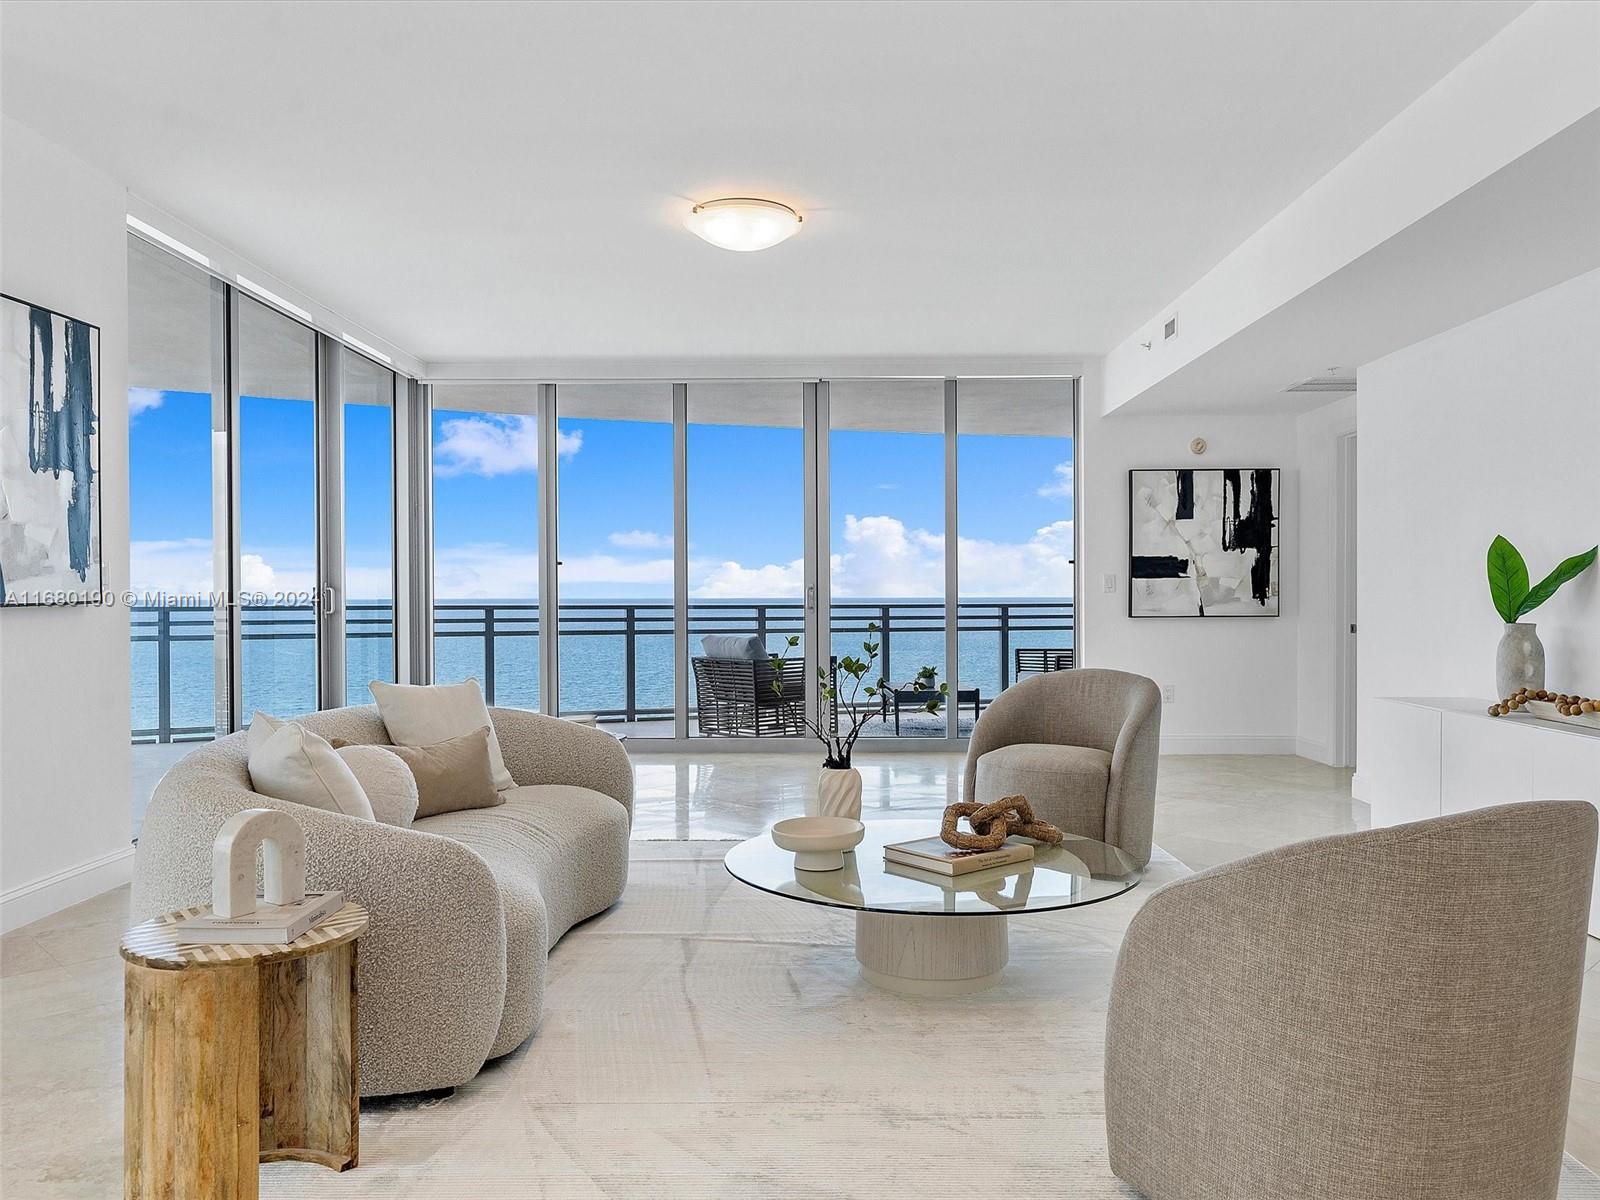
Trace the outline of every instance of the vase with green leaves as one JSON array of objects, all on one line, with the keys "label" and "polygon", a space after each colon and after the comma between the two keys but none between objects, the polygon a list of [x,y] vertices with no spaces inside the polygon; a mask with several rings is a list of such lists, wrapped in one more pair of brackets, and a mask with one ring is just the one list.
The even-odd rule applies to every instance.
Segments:
[{"label": "vase with green leaves", "polygon": [[1496,697],[1509,697],[1521,688],[1542,689],[1545,685],[1545,651],[1537,635],[1535,624],[1521,619],[1550,599],[1563,585],[1582,573],[1595,563],[1599,546],[1564,560],[1539,582],[1530,586],[1529,574],[1522,554],[1503,536],[1496,535],[1488,550],[1487,569],[1491,597],[1505,627],[1496,654]]},{"label": "vase with green leaves", "polygon": [[[861,776],[851,763],[855,744],[869,723],[884,715],[884,696],[894,691],[912,690],[930,697],[919,706],[923,712],[939,714],[948,695],[948,683],[937,682],[937,670],[929,665],[921,667],[912,681],[894,689],[887,678],[874,672],[881,650],[877,623],[869,623],[860,658],[852,653],[838,658],[830,670],[819,666],[817,672],[821,685],[822,710],[817,721],[802,717],[807,730],[825,746],[825,757],[816,800],[807,806],[807,815],[841,816],[859,820],[861,808]],[[783,669],[789,651],[799,646],[799,636],[790,635],[783,653],[771,655],[775,692],[781,694]]]}]

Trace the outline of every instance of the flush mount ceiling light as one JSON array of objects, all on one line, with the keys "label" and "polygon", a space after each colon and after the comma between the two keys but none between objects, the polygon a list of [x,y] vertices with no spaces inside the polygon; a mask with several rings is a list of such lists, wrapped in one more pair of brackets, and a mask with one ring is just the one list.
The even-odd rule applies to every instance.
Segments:
[{"label": "flush mount ceiling light", "polygon": [[786,205],[774,201],[752,198],[723,198],[695,205],[686,219],[686,226],[705,241],[724,249],[745,252],[763,250],[784,241],[798,231],[803,218],[798,212]]}]

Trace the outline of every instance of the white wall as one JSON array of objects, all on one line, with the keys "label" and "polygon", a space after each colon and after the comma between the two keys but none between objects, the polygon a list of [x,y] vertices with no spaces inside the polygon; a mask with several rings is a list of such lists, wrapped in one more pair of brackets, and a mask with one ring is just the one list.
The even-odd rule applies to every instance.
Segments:
[{"label": "white wall", "polygon": [[[1600,272],[1592,272],[1370,364],[1359,371],[1359,719],[1357,793],[1361,794],[1359,762],[1374,713],[1371,698],[1388,695],[1481,697],[1486,704],[1494,688],[1493,658],[1502,626],[1488,596],[1484,554],[1494,535],[1501,532],[1521,549],[1536,580],[1561,559],[1600,542],[1600,511],[1593,498],[1600,471]],[[1547,651],[1547,684],[1563,690],[1600,695],[1600,571],[1592,569],[1531,615]]]},{"label": "white wall", "polygon": [[[131,871],[129,809],[129,626],[127,609],[120,607],[0,609],[0,928],[9,929],[123,882]],[[128,573],[127,386],[127,262],[124,190],[107,177],[8,118],[0,131],[0,286],[6,293],[91,322],[101,327],[100,494],[105,587],[126,588]]]},{"label": "white wall", "polygon": [[[1600,75],[1595,72],[1595,46],[1600,34],[1600,5],[1544,0],[1535,4],[1433,86],[1185,292],[1156,312],[1106,357],[1106,404],[1114,410],[1263,318],[1600,107]],[[1168,343],[1160,336],[1162,321],[1173,312],[1179,315],[1178,336]]]},{"label": "white wall", "polygon": [[[1102,415],[1099,364],[1087,370],[1083,383],[1079,462],[1084,475],[1079,491],[1082,556],[1079,603],[1083,665],[1135,671],[1177,691],[1163,713],[1163,749],[1170,753],[1295,753],[1299,606],[1299,494],[1294,417]],[[1128,518],[1128,470],[1171,467],[1275,466],[1281,468],[1280,578],[1283,583],[1279,617],[1259,619],[1134,619],[1127,616]],[[1192,455],[1188,445],[1194,436],[1205,436],[1210,446],[1203,458]],[[1115,572],[1117,592],[1102,591],[1102,575]]]},{"label": "white wall", "polygon": [[1339,600],[1342,573],[1339,558],[1338,484],[1337,469],[1340,438],[1357,430],[1357,405],[1355,396],[1345,396],[1299,417],[1296,422],[1296,456],[1299,468],[1300,502],[1297,542],[1300,548],[1296,716],[1296,754],[1327,764],[1337,761],[1338,670],[1344,639]]}]

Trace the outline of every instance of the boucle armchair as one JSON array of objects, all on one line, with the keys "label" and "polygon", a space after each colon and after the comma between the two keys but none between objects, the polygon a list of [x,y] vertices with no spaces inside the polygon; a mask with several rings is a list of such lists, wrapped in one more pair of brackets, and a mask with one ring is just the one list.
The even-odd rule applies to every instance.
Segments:
[{"label": "boucle armchair", "polygon": [[1582,984],[1597,815],[1587,802],[1556,801],[1512,805],[1288,846],[1196,875],[1158,891],[1134,918],[1121,950],[1108,1012],[1105,1089],[1110,1161],[1114,1173],[1152,1200],[1550,1200],[1557,1195]]},{"label": "boucle armchair", "polygon": [[1142,866],[1150,859],[1160,738],[1161,697],[1154,682],[1142,676],[1114,670],[1083,668],[1039,674],[1003,690],[975,724],[966,757],[963,799],[986,804],[1010,795],[1024,794],[1037,815],[1071,833],[1116,845]]},{"label": "boucle armchair", "polygon": [[[211,899],[211,844],[220,825],[241,809],[259,807],[288,810],[307,833],[307,886],[340,890],[369,909],[372,923],[358,953],[361,1094],[382,1095],[453,1087],[472,1078],[486,1061],[515,1049],[535,1030],[541,1016],[547,951],[572,925],[609,907],[620,897],[626,880],[633,788],[632,767],[619,741],[603,731],[520,710],[491,709],[491,719],[514,783],[501,806],[422,818],[406,829],[273,799],[251,791],[245,733],[224,737],[195,751],[172,768],[157,787],[139,837],[132,900],[134,921]],[[390,741],[375,707],[333,709],[298,719],[312,732],[357,743],[386,744]]]}]

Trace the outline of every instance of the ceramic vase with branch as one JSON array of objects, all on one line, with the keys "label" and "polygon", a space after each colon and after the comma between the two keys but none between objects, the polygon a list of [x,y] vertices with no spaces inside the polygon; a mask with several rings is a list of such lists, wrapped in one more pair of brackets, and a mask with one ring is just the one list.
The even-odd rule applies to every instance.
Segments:
[{"label": "ceramic vase with branch", "polygon": [[1560,587],[1594,565],[1600,546],[1567,558],[1538,583],[1530,586],[1527,568],[1521,553],[1504,536],[1496,536],[1488,549],[1487,570],[1491,597],[1505,627],[1496,652],[1496,696],[1509,698],[1520,689],[1542,690],[1545,685],[1545,655],[1534,623],[1520,621],[1523,617],[1551,598]]},{"label": "ceramic vase with branch", "polygon": [[[869,623],[861,657],[851,654],[838,658],[832,673],[820,666],[816,669],[821,685],[821,711],[817,721],[802,717],[807,730],[823,744],[826,751],[815,804],[808,804],[807,814],[860,818],[862,785],[860,774],[852,765],[853,748],[866,727],[873,719],[884,717],[884,696],[896,690],[912,690],[931,695],[920,707],[921,711],[938,715],[948,695],[948,683],[937,683],[937,670],[930,666],[921,667],[912,681],[895,690],[886,678],[873,673],[881,650],[877,623]],[[798,635],[789,636],[783,654],[772,655],[775,693],[782,694],[782,675],[788,652],[800,644]]]}]

